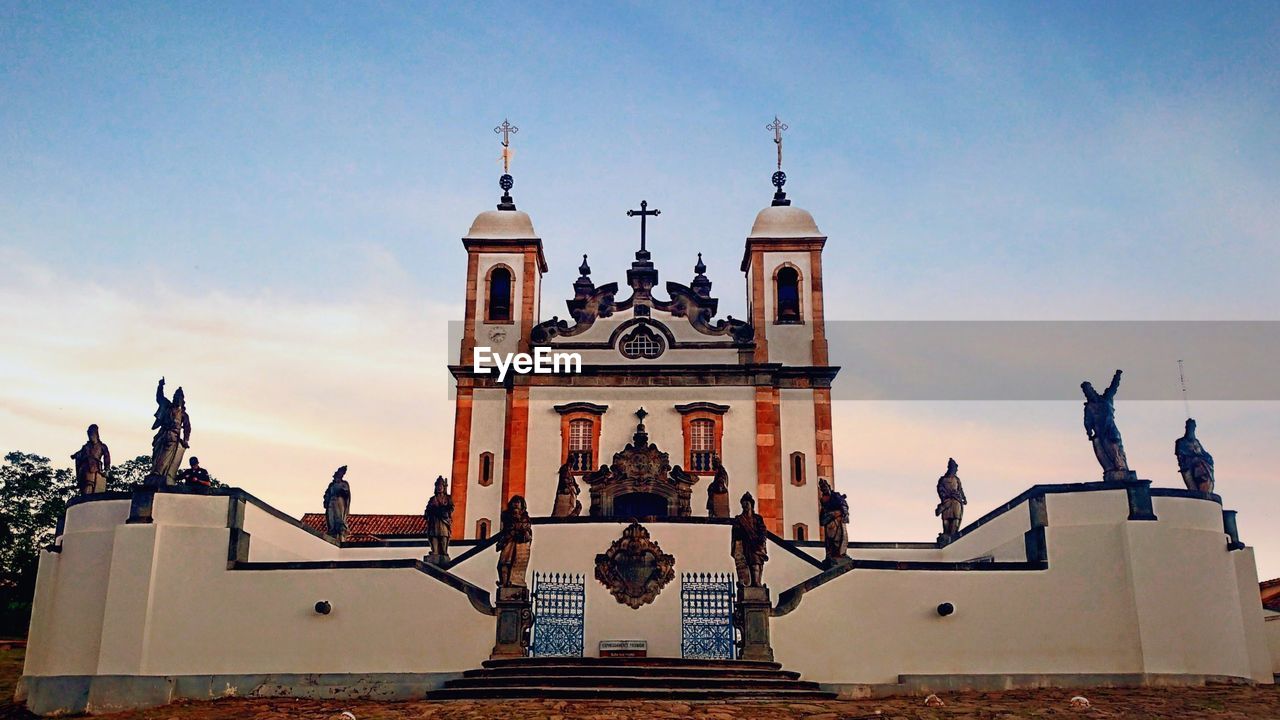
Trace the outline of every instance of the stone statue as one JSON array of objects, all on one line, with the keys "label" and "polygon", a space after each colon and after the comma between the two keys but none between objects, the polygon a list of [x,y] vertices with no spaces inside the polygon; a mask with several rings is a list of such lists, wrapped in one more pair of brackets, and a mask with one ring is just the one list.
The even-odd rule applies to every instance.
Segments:
[{"label": "stone statue", "polygon": [[1196,436],[1196,420],[1187,418],[1184,436],[1176,440],[1174,449],[1180,472],[1188,489],[1205,493],[1213,493],[1215,483],[1213,458],[1204,448]]},{"label": "stone statue", "polygon": [[552,513],[552,517],[576,517],[580,515],[582,507],[579,497],[581,489],[570,468],[570,464],[566,462],[559,468],[558,475],[559,479]]},{"label": "stone statue", "polygon": [[498,570],[498,588],[527,588],[525,576],[529,561],[532,538],[532,529],[526,502],[522,496],[516,494],[509,501],[501,516],[501,536],[497,543],[499,553]]},{"label": "stone statue", "polygon": [[209,472],[201,466],[197,457],[194,456],[189,459],[189,467],[183,470],[176,476],[176,480],[195,490],[202,491],[210,489],[212,481]]},{"label": "stone statue", "polygon": [[454,511],[454,504],[448,490],[448,481],[442,476],[438,476],[435,482],[433,495],[429,500],[424,511],[424,516],[426,523],[426,531],[431,547],[431,555],[437,560],[448,561],[448,547],[452,532],[452,515]]},{"label": "stone statue", "polygon": [[351,498],[350,485],[344,478],[348,467],[344,465],[337,469],[324,494],[324,508],[326,512],[327,533],[342,542],[349,533],[347,520]]},{"label": "stone statue", "polygon": [[1092,442],[1095,454],[1103,469],[1103,477],[1105,481],[1130,479],[1135,476],[1129,469],[1120,433],[1115,422],[1114,398],[1118,390],[1122,374],[1122,370],[1116,370],[1111,383],[1103,394],[1099,395],[1090,382],[1082,382],[1081,387],[1086,399],[1084,406],[1084,425],[1088,439]]},{"label": "stone statue", "polygon": [[171,401],[164,396],[165,381],[163,377],[158,382],[156,393],[157,410],[155,411],[152,429],[156,431],[153,441],[152,470],[146,481],[150,485],[156,487],[173,485],[185,451],[189,446],[191,431],[191,424],[185,406],[185,397],[181,386],[174,393]]},{"label": "stone statue", "polygon": [[745,587],[763,587],[762,577],[764,564],[768,560],[767,549],[767,532],[763,518],[755,512],[755,500],[749,492],[740,497],[742,512],[733,519],[731,535],[731,552],[735,562],[739,586]]},{"label": "stone statue", "polygon": [[846,495],[834,490],[825,478],[819,478],[819,496],[820,524],[822,528],[826,555],[825,566],[832,567],[851,561],[847,554],[847,530],[845,526],[849,521],[849,510]]},{"label": "stone statue", "polygon": [[939,538],[940,540],[954,538],[959,532],[963,515],[964,507],[967,502],[961,482],[956,473],[958,466],[954,459],[949,459],[946,474],[940,477],[937,483],[937,491],[939,502],[934,513],[942,518],[943,530]]},{"label": "stone statue", "polygon": [[107,485],[106,473],[110,470],[111,461],[108,446],[100,440],[98,424],[91,424],[87,429],[88,440],[79,450],[70,456],[75,462],[75,472],[80,495],[105,492]]},{"label": "stone statue", "polygon": [[707,490],[708,495],[706,506],[708,517],[717,518],[726,518],[730,517],[728,501],[728,474],[720,460],[717,454],[713,460],[714,477]]}]

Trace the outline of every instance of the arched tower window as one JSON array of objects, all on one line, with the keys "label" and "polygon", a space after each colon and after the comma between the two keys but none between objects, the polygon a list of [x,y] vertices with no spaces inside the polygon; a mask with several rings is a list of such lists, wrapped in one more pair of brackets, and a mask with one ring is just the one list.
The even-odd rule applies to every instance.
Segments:
[{"label": "arched tower window", "polygon": [[510,322],[512,318],[512,273],[510,269],[504,266],[496,266],[490,271],[487,286],[486,316],[487,322]]},{"label": "arched tower window", "polygon": [[593,430],[594,423],[591,419],[581,418],[569,421],[569,437],[567,461],[572,471],[583,472],[594,469],[593,446],[594,435]]},{"label": "arched tower window", "polygon": [[490,486],[493,482],[493,473],[494,457],[493,453],[487,451],[480,454],[479,461],[479,484],[482,486]]},{"label": "arched tower window", "polygon": [[776,322],[782,324],[803,322],[801,307],[800,276],[799,272],[794,266],[784,265],[775,272],[775,300]]},{"label": "arched tower window", "polygon": [[482,518],[476,521],[476,540],[483,540],[488,539],[490,532],[490,520],[486,518]]},{"label": "arched tower window", "polygon": [[793,452],[790,456],[790,463],[791,483],[795,486],[801,486],[805,485],[805,455],[801,452]]},{"label": "arched tower window", "polygon": [[793,540],[798,541],[805,541],[808,539],[807,534],[807,526],[802,523],[798,523],[793,526]]}]

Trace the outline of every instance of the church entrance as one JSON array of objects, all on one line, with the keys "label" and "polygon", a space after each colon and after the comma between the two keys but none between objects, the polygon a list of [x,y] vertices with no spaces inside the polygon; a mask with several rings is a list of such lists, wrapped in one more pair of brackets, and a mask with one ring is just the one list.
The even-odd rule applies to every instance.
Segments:
[{"label": "church entrance", "polygon": [[613,500],[613,515],[620,517],[641,519],[650,518],[662,518],[668,515],[668,503],[666,498],[655,493],[639,492],[633,492],[616,496]]}]

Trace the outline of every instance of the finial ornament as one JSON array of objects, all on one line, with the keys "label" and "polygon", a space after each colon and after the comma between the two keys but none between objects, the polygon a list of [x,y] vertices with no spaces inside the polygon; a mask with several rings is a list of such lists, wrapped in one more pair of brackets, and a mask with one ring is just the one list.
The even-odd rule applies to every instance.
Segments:
[{"label": "finial ornament", "polygon": [[782,170],[782,133],[790,128],[775,115],[774,121],[766,126],[766,129],[774,133],[774,138],[777,154],[777,169],[773,174],[771,179],[776,191],[772,202],[772,206],[789,206],[790,202],[782,188],[786,182],[786,174]]},{"label": "finial ornament", "polygon": [[587,254],[584,254],[582,263],[579,268],[580,275],[584,276],[589,276],[591,272],[591,269],[588,263],[588,258]]},{"label": "finial ornament", "polygon": [[657,209],[652,210],[648,210],[647,200],[642,200],[640,210],[628,210],[626,214],[630,217],[640,216],[641,222],[641,249],[636,253],[637,259],[647,259],[649,254],[646,248],[646,220],[648,216],[655,216],[659,215],[661,211]]},{"label": "finial ornament", "polygon": [[703,261],[702,254],[700,251],[697,255],[697,262],[694,267],[694,272],[698,275],[703,275],[706,271],[706,267]]},{"label": "finial ornament", "polygon": [[510,193],[514,183],[513,177],[509,173],[509,166],[510,160],[514,153],[511,149],[509,143],[509,136],[518,132],[518,128],[510,124],[506,118],[502,124],[494,128],[494,132],[503,136],[501,141],[502,149],[501,158],[503,165],[503,174],[500,178],[499,185],[503,192],[498,208],[499,210],[514,211],[516,207]]}]

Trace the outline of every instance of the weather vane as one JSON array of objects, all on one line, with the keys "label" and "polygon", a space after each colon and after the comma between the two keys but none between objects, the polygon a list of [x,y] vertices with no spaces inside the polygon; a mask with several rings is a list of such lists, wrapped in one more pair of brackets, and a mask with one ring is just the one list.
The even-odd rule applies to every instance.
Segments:
[{"label": "weather vane", "polygon": [[778,206],[789,206],[790,202],[782,189],[786,182],[786,175],[782,170],[782,133],[790,128],[775,115],[773,122],[767,125],[766,129],[774,133],[774,138],[777,154],[777,169],[772,177],[772,184],[777,188],[771,205]]},{"label": "weather vane", "polygon": [[503,162],[504,174],[509,174],[509,162],[513,154],[509,144],[509,139],[510,135],[518,133],[518,127],[511,125],[506,118],[502,124],[494,128],[494,132],[503,136],[501,143],[503,149],[501,156]]},{"label": "weather vane", "polygon": [[494,128],[494,132],[502,135],[501,145],[502,149],[503,174],[500,178],[499,184],[504,193],[498,206],[498,210],[516,210],[514,202],[509,193],[515,183],[509,172],[509,163],[513,153],[509,144],[510,135],[517,133],[519,129],[511,124],[505,118],[502,124]]}]

